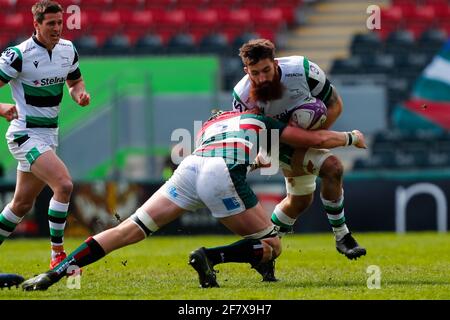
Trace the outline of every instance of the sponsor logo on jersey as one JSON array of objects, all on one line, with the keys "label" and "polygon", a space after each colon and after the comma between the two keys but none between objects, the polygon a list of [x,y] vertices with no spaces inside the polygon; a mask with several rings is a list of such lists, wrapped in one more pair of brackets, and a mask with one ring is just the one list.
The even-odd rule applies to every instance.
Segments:
[{"label": "sponsor logo on jersey", "polygon": [[39,63],[38,61],[34,61],[33,63],[36,68],[38,67]]},{"label": "sponsor logo on jersey", "polygon": [[61,43],[61,42],[57,44],[57,45],[69,47],[73,47],[72,46],[71,44]]},{"label": "sponsor logo on jersey", "polygon": [[29,48],[24,51],[23,54],[25,54],[35,49],[36,47],[37,46],[33,46]]},{"label": "sponsor logo on jersey", "polygon": [[301,73],[288,73],[284,75],[286,76],[284,77],[300,77],[304,75]]},{"label": "sponsor logo on jersey", "polygon": [[168,190],[169,195],[173,198],[177,198],[178,196],[178,194],[176,188],[177,187],[171,186]]},{"label": "sponsor logo on jersey", "polygon": [[313,65],[310,65],[310,70],[316,74],[319,75],[320,73],[318,69]]},{"label": "sponsor logo on jersey", "polygon": [[232,198],[228,198],[222,199],[222,200],[227,210],[231,211],[232,210],[236,209],[240,207],[240,203],[239,202],[236,198],[237,197],[230,197]]},{"label": "sponsor logo on jersey", "polygon": [[66,81],[66,78],[62,77],[56,77],[52,78],[45,78],[38,81],[37,80],[33,82],[36,86],[45,86],[58,84],[63,83]]}]

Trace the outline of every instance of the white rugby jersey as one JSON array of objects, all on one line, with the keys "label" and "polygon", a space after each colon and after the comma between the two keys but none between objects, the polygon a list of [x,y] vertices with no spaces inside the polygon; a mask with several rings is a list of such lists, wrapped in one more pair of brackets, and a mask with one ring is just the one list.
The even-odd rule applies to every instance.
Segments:
[{"label": "white rugby jersey", "polygon": [[251,80],[246,74],[234,88],[233,93],[233,110],[243,111],[259,107],[264,114],[275,118],[286,123],[289,121],[291,111],[296,107],[306,102],[313,97],[320,99],[326,103],[332,92],[332,87],[324,72],[320,68],[317,64],[309,61],[306,57],[300,56],[292,56],[288,57],[277,58],[279,69],[281,72],[281,82],[284,86],[285,90],[281,98],[277,100],[269,101],[266,103],[260,101],[256,102],[250,101],[250,94]]},{"label": "white rugby jersey", "polygon": [[59,43],[50,52],[34,35],[20,44],[6,49],[0,56],[0,80],[10,84],[13,98],[18,112],[18,119],[13,120],[8,131],[13,132],[32,130],[36,128],[43,128],[36,131],[56,136],[58,132],[58,116],[60,109],[60,103],[62,99],[65,80],[75,80],[81,77],[77,52],[71,41],[60,39]]}]

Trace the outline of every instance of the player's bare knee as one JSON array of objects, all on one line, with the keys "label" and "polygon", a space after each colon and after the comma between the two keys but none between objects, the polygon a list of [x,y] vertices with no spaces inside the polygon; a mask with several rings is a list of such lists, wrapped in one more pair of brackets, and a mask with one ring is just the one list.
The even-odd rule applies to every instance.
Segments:
[{"label": "player's bare knee", "polygon": [[116,227],[115,227],[119,241],[121,241],[123,245],[127,245],[135,243],[145,239],[145,234],[143,234],[139,227],[129,221],[123,223]]},{"label": "player's bare knee", "polygon": [[54,192],[59,194],[62,196],[70,197],[71,194],[73,190],[73,183],[70,179],[66,178],[58,180],[58,184],[55,188]]},{"label": "player's bare knee", "polygon": [[322,165],[320,171],[320,176],[321,178],[337,180],[341,180],[343,175],[344,170],[343,166],[341,162],[336,156],[332,155],[327,158]]}]

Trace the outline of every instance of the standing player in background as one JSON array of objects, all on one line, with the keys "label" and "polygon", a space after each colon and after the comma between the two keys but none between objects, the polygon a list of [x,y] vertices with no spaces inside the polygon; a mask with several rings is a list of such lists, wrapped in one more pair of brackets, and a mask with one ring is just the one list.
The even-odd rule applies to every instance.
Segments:
[{"label": "standing player in background", "polygon": [[[302,56],[294,56],[275,59],[275,46],[271,41],[264,39],[256,39],[245,43],[240,49],[240,55],[247,75],[236,85],[233,91],[233,109],[243,111],[258,108],[266,115],[271,116],[283,122],[288,123],[293,109],[307,102],[313,97],[322,100],[327,107],[327,119],[321,128],[328,129],[334,123],[342,111],[342,100],[337,91],[331,84],[320,67]],[[277,205],[272,215],[272,221],[287,231],[291,231],[298,216],[311,205],[316,185],[315,181],[317,176],[322,177],[321,198],[323,206],[335,236],[337,250],[351,260],[366,254],[366,250],[358,245],[346,226],[344,212],[343,173],[343,167],[339,159],[328,150],[311,148],[303,149],[296,149],[280,146],[280,161],[286,181],[287,196],[281,203]],[[294,167],[291,162],[295,158],[302,160],[300,167]]]},{"label": "standing player in background", "polygon": [[[359,148],[365,148],[364,136],[357,130],[350,132],[335,132],[326,130],[308,131],[289,126],[271,118],[249,112],[244,113],[232,112],[219,112],[203,125],[199,133],[196,145],[197,149],[182,161],[170,179],[141,206],[133,215],[116,227],[89,238],[54,269],[41,274],[24,282],[22,286],[24,290],[45,290],[65,276],[71,266],[83,267],[100,259],[116,249],[141,241],[165,225],[178,218],[185,212],[207,207],[216,218],[231,231],[245,238],[229,245],[211,248],[200,248],[192,252],[189,257],[189,263],[197,271],[201,287],[219,287],[213,267],[218,264],[231,262],[249,263],[254,267],[276,259],[281,252],[281,242],[277,233],[278,228],[274,226],[246,181],[247,169],[262,144],[260,138],[265,136],[266,141],[276,133],[280,141],[296,147],[304,146],[333,147],[354,145]],[[272,145],[263,147],[269,149]]]},{"label": "standing player in background", "polygon": [[18,162],[16,188],[12,202],[6,205],[0,215],[0,244],[9,236],[33,206],[36,198],[45,186],[49,185],[54,194],[50,202],[48,214],[51,239],[51,269],[66,257],[63,244],[64,231],[71,193],[73,188],[72,180],[66,166],[55,153],[58,142],[58,116],[65,82],[67,84],[71,97],[80,106],[88,106],[90,99],[79,69],[78,55],[72,43],[61,38],[63,26],[63,8],[55,1],[38,1],[32,8],[35,32],[32,37],[18,45],[5,49],[0,58],[0,88],[9,82],[16,105],[17,118],[12,120],[6,135],[8,146],[11,153]]}]

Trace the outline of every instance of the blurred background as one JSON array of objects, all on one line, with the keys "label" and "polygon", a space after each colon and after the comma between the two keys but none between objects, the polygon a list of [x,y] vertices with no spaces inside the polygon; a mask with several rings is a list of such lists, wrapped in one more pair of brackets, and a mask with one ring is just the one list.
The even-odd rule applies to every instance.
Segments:
[{"label": "blurred background", "polygon": [[[66,235],[83,235],[97,232],[116,224],[114,213],[127,217],[170,176],[176,166],[170,160],[170,151],[177,142],[171,140],[171,133],[179,127],[194,133],[194,121],[205,121],[213,108],[231,109],[232,89],[245,74],[237,49],[251,38],[263,37],[271,40],[277,45],[277,56],[303,55],[320,66],[343,97],[344,112],[332,129],[339,130],[361,129],[368,137],[369,150],[335,149],[345,166],[345,207],[349,227],[355,231],[382,231],[437,230],[445,233],[448,229],[448,201],[450,194],[450,44],[450,3],[446,0],[395,0],[389,1],[335,0],[59,0],[60,4],[69,9],[76,4],[81,12],[80,29],[69,30],[72,11],[64,15],[69,20],[62,37],[73,41],[80,55],[80,67],[92,100],[90,108],[77,107],[66,92],[60,117],[60,146],[58,153],[68,167],[76,183]],[[33,33],[31,7],[36,0],[0,0],[2,24],[0,31],[0,45],[3,49],[21,42]],[[171,234],[227,232],[204,210],[187,214],[161,232]],[[284,179],[280,174],[269,177],[254,173],[248,178],[268,213],[285,196]],[[14,236],[39,236],[48,234],[47,209],[51,191],[45,190],[39,198],[33,211],[16,230]],[[0,208],[10,202],[14,189],[16,164],[3,141],[0,145]],[[296,225],[297,232],[327,231],[329,226],[317,192],[314,204]],[[0,102],[12,102],[10,90],[4,87],[0,92]],[[8,125],[7,121],[0,121],[0,132],[3,137]]]}]

